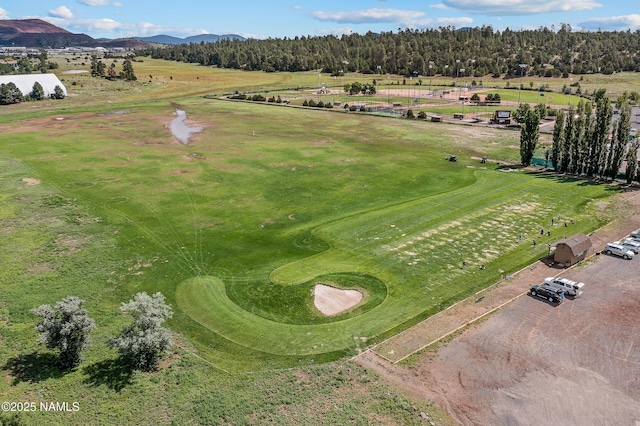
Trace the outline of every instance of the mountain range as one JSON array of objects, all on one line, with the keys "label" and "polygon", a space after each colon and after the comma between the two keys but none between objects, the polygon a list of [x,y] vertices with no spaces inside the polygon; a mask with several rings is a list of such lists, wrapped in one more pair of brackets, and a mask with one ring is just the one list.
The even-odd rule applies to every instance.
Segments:
[{"label": "mountain range", "polygon": [[204,43],[216,42],[222,39],[237,40],[245,40],[245,38],[239,35],[233,34],[215,35],[217,34],[201,34],[184,38],[180,38],[167,35],[158,35],[147,37],[133,37],[134,39],[151,43],[166,44],[172,45],[179,44],[184,44],[206,42]]},{"label": "mountain range", "polygon": [[139,48],[145,47],[152,43],[173,45],[206,42],[215,42],[221,39],[244,40],[242,36],[231,34],[222,35],[204,34],[183,38],[174,37],[167,35],[159,35],[148,37],[136,37],[116,39],[95,39],[85,34],[75,34],[40,19],[10,20],[0,20],[0,46],[13,46],[43,48],[60,48],[72,46],[101,47],[116,47]]}]

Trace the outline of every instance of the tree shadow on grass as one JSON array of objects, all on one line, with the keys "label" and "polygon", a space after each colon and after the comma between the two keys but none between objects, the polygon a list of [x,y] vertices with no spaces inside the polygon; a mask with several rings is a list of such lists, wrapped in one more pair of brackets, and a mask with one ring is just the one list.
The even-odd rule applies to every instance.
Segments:
[{"label": "tree shadow on grass", "polygon": [[8,360],[2,369],[8,371],[13,378],[12,385],[16,385],[22,382],[34,383],[51,378],[59,378],[74,370],[70,369],[65,369],[60,366],[59,359],[56,355],[49,353],[43,353],[34,352],[27,354],[19,355]]},{"label": "tree shadow on grass", "polygon": [[83,371],[87,376],[83,382],[94,387],[104,385],[113,390],[119,392],[127,386],[133,383],[133,375],[135,370],[130,361],[119,356],[118,358],[99,362],[85,367]]}]

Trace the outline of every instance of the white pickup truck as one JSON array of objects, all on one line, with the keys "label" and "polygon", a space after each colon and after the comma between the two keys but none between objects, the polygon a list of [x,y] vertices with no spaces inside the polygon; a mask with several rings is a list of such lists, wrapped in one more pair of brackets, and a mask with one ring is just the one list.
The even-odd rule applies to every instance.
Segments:
[{"label": "white pickup truck", "polygon": [[578,282],[571,280],[567,278],[559,278],[549,277],[544,280],[544,285],[553,289],[562,291],[567,294],[576,297],[583,293],[583,288],[585,284],[582,282]]}]

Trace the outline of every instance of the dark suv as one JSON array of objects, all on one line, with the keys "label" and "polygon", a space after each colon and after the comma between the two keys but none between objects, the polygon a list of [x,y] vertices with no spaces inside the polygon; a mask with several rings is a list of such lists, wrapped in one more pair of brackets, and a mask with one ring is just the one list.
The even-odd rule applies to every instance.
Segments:
[{"label": "dark suv", "polygon": [[564,292],[560,291],[556,291],[548,287],[540,286],[535,286],[531,287],[530,292],[531,295],[546,299],[550,302],[561,303],[564,299]]}]

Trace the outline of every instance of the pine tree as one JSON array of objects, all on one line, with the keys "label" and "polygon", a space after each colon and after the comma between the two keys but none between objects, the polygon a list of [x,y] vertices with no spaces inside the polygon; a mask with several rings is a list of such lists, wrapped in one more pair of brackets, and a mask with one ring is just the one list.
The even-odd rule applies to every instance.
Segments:
[{"label": "pine tree", "polygon": [[44,99],[45,95],[44,90],[42,86],[39,82],[36,81],[33,86],[32,91],[29,95],[30,98],[34,100],[40,100]]},{"label": "pine tree", "polygon": [[128,81],[133,81],[137,80],[137,78],[134,72],[133,66],[131,61],[130,59],[126,59],[123,63],[123,67],[122,71],[120,75],[121,78]]}]

